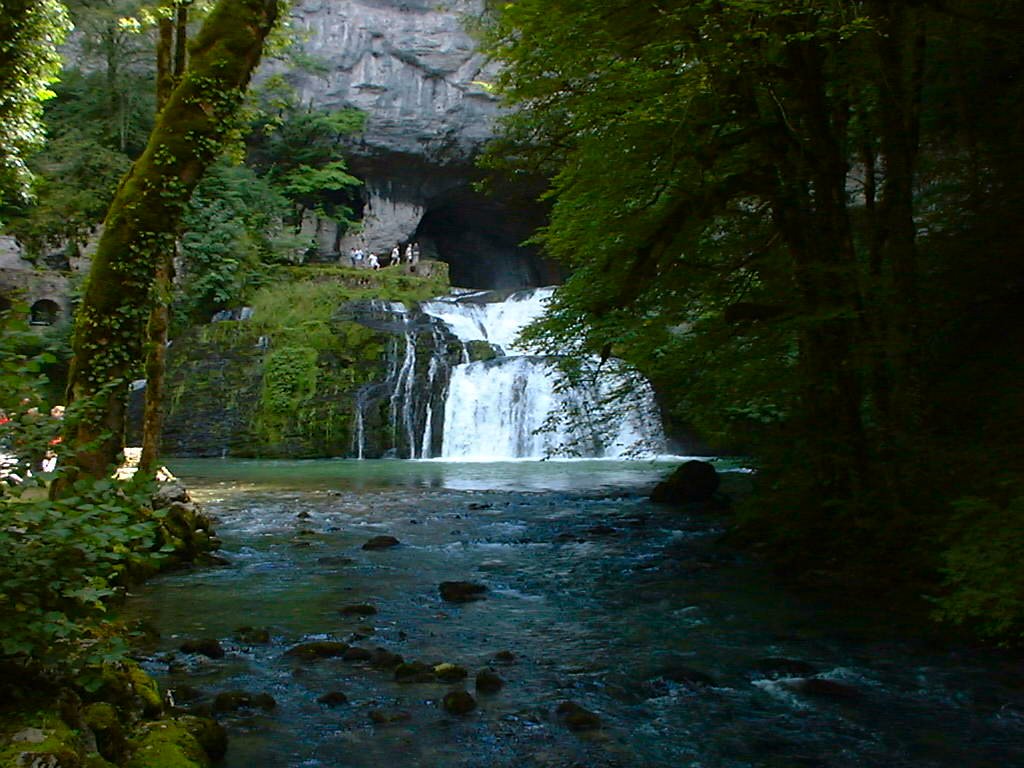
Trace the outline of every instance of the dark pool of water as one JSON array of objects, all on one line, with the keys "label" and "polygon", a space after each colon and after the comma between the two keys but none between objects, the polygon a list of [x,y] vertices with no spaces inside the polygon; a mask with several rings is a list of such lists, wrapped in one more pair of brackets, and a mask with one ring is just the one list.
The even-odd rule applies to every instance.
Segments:
[{"label": "dark pool of water", "polygon": [[[392,461],[247,462],[210,460],[173,462],[173,468],[215,516],[230,566],[171,574],[152,581],[131,603],[131,612],[153,621],[162,632],[161,651],[146,663],[165,687],[196,686],[206,698],[231,688],[272,694],[277,708],[221,716],[231,735],[228,768],[304,766],[474,767],[669,766],[987,767],[1024,765],[1024,670],[1010,660],[894,636],[836,605],[813,605],[790,594],[757,565],[716,545],[717,522],[650,504],[642,494],[671,469],[671,463],[569,462],[482,464]],[[397,684],[389,674],[337,659],[301,663],[284,652],[300,641],[329,638],[389,649],[413,660],[457,663],[476,673],[499,651],[512,651],[515,663],[496,668],[507,683],[499,693],[477,696],[479,708],[468,716],[448,716],[439,704],[451,684]],[[460,606],[443,603],[436,587],[444,580],[471,580],[486,585],[488,599]],[[566,699],[599,714],[603,727],[588,734],[572,733],[553,712]],[[228,653],[215,661],[176,652],[183,639],[216,636]],[[233,638],[242,624],[270,629],[270,644],[247,644]],[[402,545],[385,551],[363,551],[360,545],[379,533],[395,535]],[[408,722],[375,726],[367,715],[374,709],[408,712]],[[337,608],[357,601],[375,604],[377,615],[345,619]],[[319,695],[342,690],[350,703],[334,708],[316,703]],[[794,691],[797,676],[824,681],[818,694]]]}]

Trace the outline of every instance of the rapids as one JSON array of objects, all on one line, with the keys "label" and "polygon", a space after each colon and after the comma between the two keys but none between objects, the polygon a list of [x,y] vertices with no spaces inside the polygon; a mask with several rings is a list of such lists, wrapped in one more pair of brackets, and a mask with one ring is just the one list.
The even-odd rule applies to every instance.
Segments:
[{"label": "rapids", "polygon": [[[196,688],[200,707],[220,691],[238,689],[272,694],[277,708],[220,716],[231,736],[226,768],[415,768],[721,767],[948,768],[1024,765],[1024,672],[1019,661],[961,648],[942,648],[835,604],[794,597],[761,567],[717,545],[717,521],[651,504],[643,495],[673,463],[604,461],[473,463],[430,461],[284,461],[184,460],[169,463],[215,516],[229,566],[162,575],[139,590],[127,610],[156,625],[163,637],[143,664],[166,686],[181,693]],[[473,674],[502,650],[512,651],[515,663],[494,667],[506,682],[500,693],[477,696],[479,708],[467,716],[446,715],[439,703],[449,684],[399,684],[387,673],[335,658],[305,663],[284,655],[297,642],[330,638],[387,649],[411,659],[462,664]],[[592,734],[573,734],[553,712],[567,698],[600,715],[604,727]],[[440,581],[466,579],[486,585],[488,599],[463,605],[442,603],[437,588]],[[228,654],[218,661],[177,651],[185,638],[218,637]],[[373,708],[408,712],[410,720],[380,727],[368,719]],[[234,633],[243,624],[270,630],[267,644],[241,642]],[[380,533],[398,537],[400,547],[366,552],[360,545]],[[350,603],[372,603],[377,615],[347,619],[337,609]],[[349,702],[333,708],[316,703],[322,693],[343,691]],[[819,679],[817,693],[794,691],[796,678]],[[743,483],[744,475],[726,471],[726,485]]]}]

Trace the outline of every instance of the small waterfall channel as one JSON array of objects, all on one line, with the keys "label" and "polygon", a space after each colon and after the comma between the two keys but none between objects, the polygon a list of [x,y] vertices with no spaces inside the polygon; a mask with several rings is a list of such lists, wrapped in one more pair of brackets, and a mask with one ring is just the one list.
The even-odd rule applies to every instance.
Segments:
[{"label": "small waterfall channel", "polygon": [[[428,301],[411,309],[398,302],[371,301],[361,312],[360,322],[391,334],[386,380],[364,386],[357,394],[352,454],[359,458],[385,456],[476,460],[542,459],[552,457],[613,458],[661,453],[664,440],[653,391],[646,380],[617,360],[583,362],[583,376],[572,382],[559,370],[559,357],[534,355],[515,345],[520,330],[541,315],[555,288],[547,287],[502,294],[489,291],[462,292]],[[370,435],[387,433],[390,447],[375,444]]]}]

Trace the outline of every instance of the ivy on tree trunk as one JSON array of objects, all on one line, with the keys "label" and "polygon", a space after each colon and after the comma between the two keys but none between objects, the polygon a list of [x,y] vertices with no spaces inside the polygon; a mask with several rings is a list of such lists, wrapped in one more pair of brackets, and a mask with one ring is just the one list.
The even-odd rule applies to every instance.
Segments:
[{"label": "ivy on tree trunk", "polygon": [[[123,446],[127,381],[141,361],[154,279],[164,255],[172,248],[182,211],[209,164],[216,159],[262,52],[264,41],[277,20],[279,0],[219,0],[191,45],[189,66],[157,119],[145,150],[120,184],[109,210],[76,319],[72,345],[74,356],[69,374],[68,401],[75,408],[64,438],[71,449],[69,463],[72,473],[99,477],[107,475]],[[60,493],[63,485],[57,484],[54,493]]]}]

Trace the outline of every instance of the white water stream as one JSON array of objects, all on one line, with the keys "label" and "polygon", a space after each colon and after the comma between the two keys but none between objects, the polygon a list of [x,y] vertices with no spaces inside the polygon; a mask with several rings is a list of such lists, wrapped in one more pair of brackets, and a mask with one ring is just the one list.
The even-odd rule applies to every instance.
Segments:
[{"label": "white water stream", "polygon": [[583,381],[571,383],[559,369],[555,357],[532,356],[515,342],[521,329],[541,315],[555,288],[547,287],[516,292],[503,301],[483,301],[485,294],[471,294],[425,302],[422,311],[444,321],[462,342],[487,341],[505,354],[494,359],[458,365],[452,370],[445,410],[442,457],[475,460],[538,459],[557,456],[614,457],[660,453],[664,439],[650,383],[619,361],[587,361]]}]

